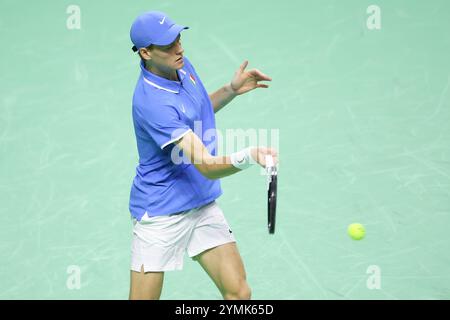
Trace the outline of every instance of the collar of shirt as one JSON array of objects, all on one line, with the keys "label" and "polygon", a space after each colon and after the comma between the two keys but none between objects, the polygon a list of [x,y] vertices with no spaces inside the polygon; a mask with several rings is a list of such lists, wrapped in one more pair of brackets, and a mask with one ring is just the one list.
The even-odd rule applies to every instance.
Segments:
[{"label": "collar of shirt", "polygon": [[144,81],[148,84],[156,88],[170,92],[175,93],[179,93],[182,82],[186,75],[186,72],[182,69],[177,70],[178,78],[179,76],[180,81],[170,80],[159,76],[154,74],[146,69],[142,61],[141,61],[140,65],[142,72]]}]

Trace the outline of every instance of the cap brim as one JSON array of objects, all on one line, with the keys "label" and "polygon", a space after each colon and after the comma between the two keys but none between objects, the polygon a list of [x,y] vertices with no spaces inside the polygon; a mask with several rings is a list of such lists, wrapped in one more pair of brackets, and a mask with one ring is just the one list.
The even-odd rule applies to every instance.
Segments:
[{"label": "cap brim", "polygon": [[153,44],[159,46],[165,46],[170,44],[175,41],[175,40],[182,30],[190,28],[188,27],[175,24],[169,28],[167,32],[158,39],[151,44]]}]

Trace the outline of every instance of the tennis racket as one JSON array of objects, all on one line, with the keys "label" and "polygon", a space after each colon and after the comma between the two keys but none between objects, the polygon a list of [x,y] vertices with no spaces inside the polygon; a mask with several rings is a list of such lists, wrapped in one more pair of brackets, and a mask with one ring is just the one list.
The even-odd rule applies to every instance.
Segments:
[{"label": "tennis racket", "polygon": [[268,228],[269,234],[275,234],[276,212],[277,188],[277,168],[274,164],[273,159],[271,155],[266,155],[266,166],[268,182]]}]

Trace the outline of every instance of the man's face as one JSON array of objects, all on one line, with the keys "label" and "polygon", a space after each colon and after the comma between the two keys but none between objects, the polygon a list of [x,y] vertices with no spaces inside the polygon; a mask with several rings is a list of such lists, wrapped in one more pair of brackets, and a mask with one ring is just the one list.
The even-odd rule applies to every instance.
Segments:
[{"label": "man's face", "polygon": [[178,70],[184,66],[183,55],[184,51],[181,45],[181,33],[171,44],[164,46],[159,46],[153,45],[150,50],[145,49],[147,53],[151,58],[152,65],[160,69],[169,70]]}]

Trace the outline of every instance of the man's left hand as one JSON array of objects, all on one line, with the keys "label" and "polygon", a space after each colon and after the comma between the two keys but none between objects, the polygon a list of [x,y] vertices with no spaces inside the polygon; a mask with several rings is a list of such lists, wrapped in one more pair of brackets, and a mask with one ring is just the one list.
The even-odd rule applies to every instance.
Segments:
[{"label": "man's left hand", "polygon": [[243,63],[236,72],[230,84],[231,89],[235,95],[240,95],[244,93],[248,92],[256,88],[266,88],[270,87],[266,84],[258,83],[260,81],[271,81],[272,79],[268,76],[261,72],[257,69],[253,69],[246,71],[245,70],[248,64],[248,61],[244,61]]}]

